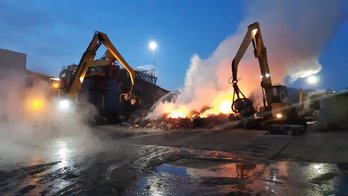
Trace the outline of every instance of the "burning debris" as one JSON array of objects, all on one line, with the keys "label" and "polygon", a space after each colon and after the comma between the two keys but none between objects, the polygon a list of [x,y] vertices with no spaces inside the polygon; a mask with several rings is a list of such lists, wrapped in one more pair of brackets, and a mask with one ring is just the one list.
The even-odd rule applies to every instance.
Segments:
[{"label": "burning debris", "polygon": [[[183,129],[206,128],[213,128],[219,126],[228,122],[231,115],[228,113],[212,113],[215,108],[206,106],[199,111],[188,111],[188,108],[183,108],[176,110],[174,110],[168,113],[163,114],[159,117],[155,118],[151,118],[148,114],[144,112],[135,114],[129,119],[129,123],[125,124],[131,128],[147,128],[166,129],[164,130],[171,129]],[[149,114],[153,115],[153,112]]]},{"label": "burning debris", "polygon": [[181,92],[169,92],[156,102],[154,106],[150,110],[150,112],[144,110],[142,111],[135,111],[130,117],[128,123],[122,124],[131,128],[138,128],[143,127],[147,128],[170,129],[181,129],[204,128],[211,128],[222,125],[227,122],[232,112],[231,107],[232,99],[231,94],[227,93],[216,97],[211,106],[203,106],[196,110],[189,106],[184,104],[176,104],[181,101],[178,99]]},{"label": "burning debris", "polygon": [[203,118],[198,116],[193,118],[185,117],[171,118],[173,117],[165,117],[157,119],[141,118],[136,118],[132,120],[130,120],[130,128],[138,128],[143,127],[147,128],[166,129],[164,130],[171,129],[184,129],[205,128],[213,128],[217,126],[219,126],[229,121],[229,115],[225,114],[219,114],[221,115],[216,115]]},{"label": "burning debris", "polygon": [[[207,118],[213,116],[219,115],[221,114],[228,115],[232,113],[231,107],[232,103],[232,93],[230,92],[223,93],[217,94],[212,102],[207,104],[197,103],[192,102],[185,104],[183,100],[182,101],[183,92],[178,92],[173,96],[169,99],[163,99],[165,100],[160,99],[157,104],[152,107],[152,111],[146,117],[151,119],[170,118],[191,118],[191,119],[199,117],[202,118]],[[168,94],[174,94],[172,92]]]}]

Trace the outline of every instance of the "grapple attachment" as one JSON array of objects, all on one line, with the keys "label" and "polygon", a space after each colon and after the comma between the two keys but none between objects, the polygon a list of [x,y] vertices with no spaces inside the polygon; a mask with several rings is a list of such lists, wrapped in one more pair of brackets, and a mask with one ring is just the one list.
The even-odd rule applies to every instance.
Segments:
[{"label": "grapple attachment", "polygon": [[137,97],[131,92],[127,92],[129,93],[122,93],[119,98],[120,98],[120,101],[123,101],[130,102],[131,105],[137,105],[141,103],[141,100]]},{"label": "grapple attachment", "polygon": [[232,111],[236,112],[234,113],[239,113],[243,116],[245,117],[250,116],[254,114],[255,114],[255,109],[254,109],[252,100],[247,98],[239,98],[235,100],[234,101],[232,105]]}]

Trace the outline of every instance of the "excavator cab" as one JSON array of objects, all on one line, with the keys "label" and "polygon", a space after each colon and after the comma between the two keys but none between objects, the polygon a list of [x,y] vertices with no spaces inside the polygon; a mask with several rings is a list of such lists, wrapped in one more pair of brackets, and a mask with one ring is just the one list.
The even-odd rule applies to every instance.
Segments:
[{"label": "excavator cab", "polygon": [[272,88],[272,103],[287,103],[288,101],[287,87],[283,85],[273,85]]}]

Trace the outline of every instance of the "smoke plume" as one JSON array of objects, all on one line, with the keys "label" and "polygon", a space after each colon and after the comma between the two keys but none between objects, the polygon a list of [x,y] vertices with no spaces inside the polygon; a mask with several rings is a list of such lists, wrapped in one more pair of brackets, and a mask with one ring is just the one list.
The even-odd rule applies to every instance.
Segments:
[{"label": "smoke plume", "polygon": [[[273,83],[283,83],[286,76],[290,77],[290,82],[318,73],[322,67],[318,59],[321,50],[334,34],[338,26],[344,19],[344,2],[339,0],[335,1],[321,0],[291,0],[287,1],[271,0],[248,1],[246,9],[246,17],[240,24],[238,28],[237,33],[223,40],[209,58],[205,59],[200,58],[198,54],[194,54],[191,59],[191,64],[186,74],[185,85],[175,103],[171,103],[171,105],[185,105],[193,110],[199,110],[203,106],[211,105],[217,95],[223,93],[232,95],[232,86],[227,82],[231,75],[231,62],[238,49],[247,30],[248,25],[255,22],[259,22],[264,40],[267,49],[271,75]],[[261,89],[260,84],[260,71],[257,60],[253,57],[252,47],[250,46],[240,64],[238,69],[239,85],[241,90],[249,97],[253,92],[255,96],[260,96]],[[157,105],[156,113],[162,113],[167,103]]]}]

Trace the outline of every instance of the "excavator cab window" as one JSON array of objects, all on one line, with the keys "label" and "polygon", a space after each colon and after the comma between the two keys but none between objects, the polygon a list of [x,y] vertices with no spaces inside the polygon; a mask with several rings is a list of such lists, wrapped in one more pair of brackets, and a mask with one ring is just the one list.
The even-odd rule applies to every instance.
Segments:
[{"label": "excavator cab window", "polygon": [[287,91],[287,87],[283,85],[275,85],[273,86],[272,87],[272,103],[287,103],[287,96],[288,98]]}]

